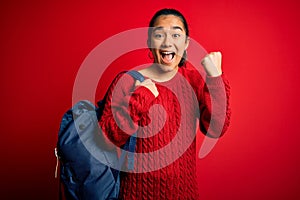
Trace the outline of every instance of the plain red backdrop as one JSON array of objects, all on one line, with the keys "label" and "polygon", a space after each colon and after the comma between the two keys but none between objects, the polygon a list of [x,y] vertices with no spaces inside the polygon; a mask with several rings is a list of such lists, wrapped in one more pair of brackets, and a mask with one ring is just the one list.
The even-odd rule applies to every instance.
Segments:
[{"label": "plain red backdrop", "polygon": [[[300,7],[296,0],[265,1],[251,0],[242,1],[236,0],[220,1],[148,0],[130,1],[1,1],[0,6],[0,66],[1,116],[1,184],[0,199],[57,199],[58,180],[54,178],[55,160],[53,150],[56,144],[58,127],[62,114],[72,105],[72,90],[76,74],[81,64],[90,51],[103,41],[113,35],[129,29],[147,26],[150,19],[156,10],[166,7],[178,8],[187,18],[190,26],[191,37],[196,40],[208,51],[221,50],[223,54],[223,68],[230,81],[232,90],[231,101],[232,110],[231,127],[208,156],[198,162],[199,187],[202,199],[207,200],[229,199],[233,200],[272,199],[300,199],[300,177],[299,172],[300,164],[299,148],[300,130],[298,124],[300,110],[298,104],[300,99],[299,90],[300,57],[298,51],[300,43],[299,12]],[[101,84],[105,89],[118,71],[149,61],[146,50],[115,61],[101,79]]]}]

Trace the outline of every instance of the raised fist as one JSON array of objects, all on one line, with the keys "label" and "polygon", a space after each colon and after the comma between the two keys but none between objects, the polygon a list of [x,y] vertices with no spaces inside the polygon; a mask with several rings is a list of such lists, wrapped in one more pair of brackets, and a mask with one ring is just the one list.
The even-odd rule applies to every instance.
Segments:
[{"label": "raised fist", "polygon": [[222,73],[221,64],[222,60],[222,56],[221,52],[211,52],[202,59],[201,63],[203,66],[208,76],[217,77],[215,76],[220,76]]}]

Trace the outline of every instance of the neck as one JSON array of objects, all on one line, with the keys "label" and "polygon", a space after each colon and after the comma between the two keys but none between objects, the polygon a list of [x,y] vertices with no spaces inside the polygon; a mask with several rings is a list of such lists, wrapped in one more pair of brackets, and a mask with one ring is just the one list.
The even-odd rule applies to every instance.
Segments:
[{"label": "neck", "polygon": [[177,66],[172,68],[168,66],[162,66],[157,64],[153,64],[152,66],[151,64],[150,71],[151,75],[149,74],[151,79],[155,80],[153,81],[162,82],[169,81],[171,79],[177,74],[178,70],[179,67]]}]

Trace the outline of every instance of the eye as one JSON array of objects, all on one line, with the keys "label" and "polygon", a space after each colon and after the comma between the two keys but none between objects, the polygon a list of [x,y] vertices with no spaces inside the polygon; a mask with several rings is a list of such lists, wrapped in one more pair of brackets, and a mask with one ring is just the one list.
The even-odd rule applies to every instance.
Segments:
[{"label": "eye", "polygon": [[159,39],[163,37],[163,34],[159,33],[154,33],[154,38]]},{"label": "eye", "polygon": [[176,33],[171,36],[174,38],[179,38],[181,35],[177,33]]}]

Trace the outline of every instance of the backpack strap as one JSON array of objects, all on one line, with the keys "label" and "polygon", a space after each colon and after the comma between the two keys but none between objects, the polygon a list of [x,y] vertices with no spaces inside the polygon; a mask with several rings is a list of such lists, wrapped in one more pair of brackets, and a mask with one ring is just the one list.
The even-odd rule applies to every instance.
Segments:
[{"label": "backpack strap", "polygon": [[127,154],[127,169],[129,170],[133,170],[134,168],[134,153],[136,145],[136,133],[137,135],[136,131],[133,135],[131,135],[125,144],[123,148],[124,150],[121,155],[119,162],[119,169],[121,169],[122,165],[123,164],[125,159],[125,155]]},{"label": "backpack strap", "polygon": [[145,79],[143,75],[139,72],[135,70],[131,70],[126,73],[130,75],[137,80],[140,80],[138,81],[143,82]]},{"label": "backpack strap", "polygon": [[[135,150],[136,144],[136,133],[137,135],[136,131],[129,139],[126,143],[124,147],[125,150],[129,151],[128,156],[128,166],[127,166],[129,170],[133,170],[134,166],[134,154],[133,154]],[[127,72],[130,75],[135,79],[141,82],[143,82],[145,79],[145,77],[139,72],[135,70],[131,70]]]},{"label": "backpack strap", "polygon": [[[124,145],[123,147],[124,151],[123,150],[119,160],[119,164],[118,169],[120,170],[125,159],[126,154],[127,156],[127,167],[129,170],[133,170],[134,166],[134,155],[136,144],[136,133],[137,135],[136,131],[133,135],[131,135]],[[126,73],[133,77],[134,79],[139,81],[142,82],[145,80],[145,77],[139,72],[135,70],[129,70],[131,71],[121,72],[122,73]],[[107,93],[102,101],[101,99],[97,104],[98,104],[98,108],[96,110],[98,120],[102,114],[102,111],[104,107],[106,97]],[[114,82],[115,78],[113,81]]]}]

